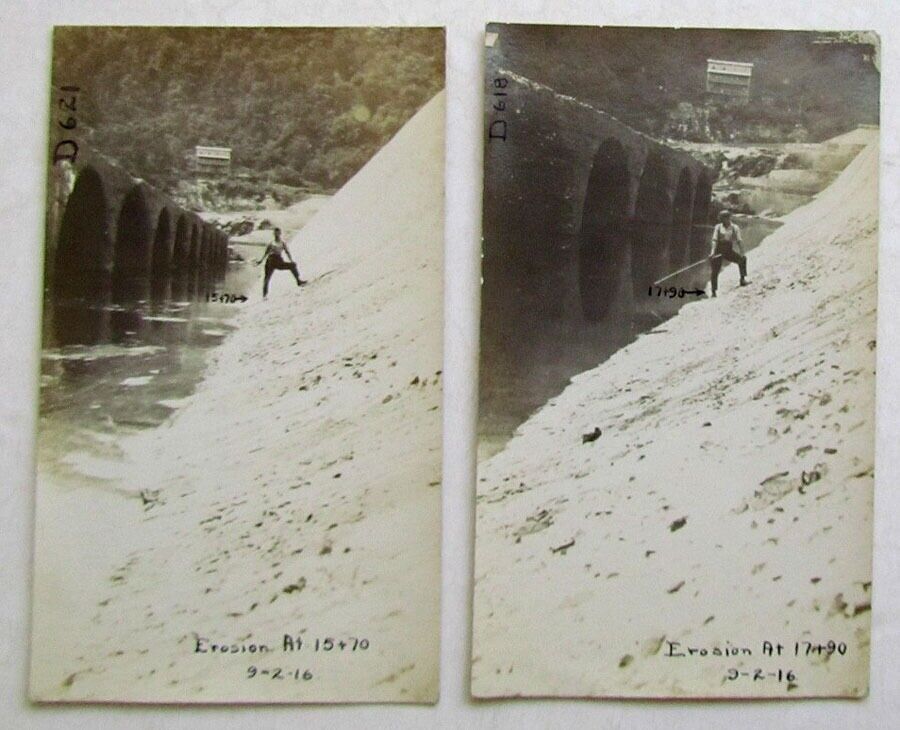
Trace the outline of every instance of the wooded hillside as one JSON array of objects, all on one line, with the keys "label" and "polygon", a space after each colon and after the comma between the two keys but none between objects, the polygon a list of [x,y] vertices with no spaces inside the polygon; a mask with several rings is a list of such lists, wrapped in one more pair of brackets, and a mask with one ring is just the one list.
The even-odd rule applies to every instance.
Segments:
[{"label": "wooded hillside", "polygon": [[[688,29],[515,25],[497,25],[491,28],[499,33],[495,48],[506,68],[605,110],[633,127],[654,136],[703,141],[820,141],[865,124],[878,124],[880,74],[873,60],[877,57],[874,34],[711,29]],[[705,93],[706,67],[709,58],[754,63],[750,102],[745,105],[730,104]]]},{"label": "wooded hillside", "polygon": [[444,49],[442,29],[370,29],[57,27],[54,38],[53,85],[77,85],[81,89],[78,112],[79,129],[88,134],[92,147],[118,160],[128,171],[170,191],[188,170],[188,155],[196,144],[232,147],[234,167],[278,184],[335,190],[357,171],[424,103],[443,87]]}]

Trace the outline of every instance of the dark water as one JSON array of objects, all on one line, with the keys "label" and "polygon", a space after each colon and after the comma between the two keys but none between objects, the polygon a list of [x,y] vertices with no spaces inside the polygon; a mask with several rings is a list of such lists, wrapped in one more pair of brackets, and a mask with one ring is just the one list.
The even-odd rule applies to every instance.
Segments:
[{"label": "dark water", "polygon": [[[599,366],[618,351],[632,342],[641,334],[657,327],[675,314],[688,299],[658,300],[652,310],[638,306],[632,311],[630,321],[617,321],[601,332],[592,332],[588,338],[576,331],[565,333],[556,328],[542,328],[541,323],[535,320],[527,338],[516,342],[513,358],[497,358],[486,367],[483,359],[480,386],[478,432],[479,439],[478,458],[483,460],[500,451],[522,423],[567,387],[573,376]],[[781,225],[779,221],[751,216],[739,216],[735,219],[741,228],[745,251],[750,252]],[[701,266],[684,277],[671,280],[668,284],[677,287],[705,286],[709,279],[709,268]],[[737,274],[733,265],[727,264],[719,278],[724,291],[737,283]],[[753,281],[753,256],[748,255],[749,277]]]},{"label": "dark water", "polygon": [[155,427],[165,421],[193,391],[203,374],[209,350],[220,343],[234,327],[231,321],[243,304],[207,301],[212,292],[256,296],[256,285],[260,270],[248,264],[231,264],[217,276],[184,275],[158,282],[136,279],[101,288],[91,296],[65,297],[45,292],[41,360],[39,458],[42,464],[54,464],[60,477],[86,476],[83,464],[116,457],[118,437],[132,430]]}]

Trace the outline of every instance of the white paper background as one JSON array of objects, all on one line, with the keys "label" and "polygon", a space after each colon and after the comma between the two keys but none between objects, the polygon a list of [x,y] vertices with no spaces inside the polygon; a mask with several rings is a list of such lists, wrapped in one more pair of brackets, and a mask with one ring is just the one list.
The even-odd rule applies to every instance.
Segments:
[{"label": "white paper background", "polygon": [[[716,728],[897,727],[900,715],[900,406],[900,250],[897,172],[898,156],[897,66],[900,59],[900,13],[892,0],[869,0],[865,2],[789,0],[636,0],[548,2],[517,0],[475,2],[419,0],[281,2],[248,0],[44,1],[4,2],[0,12],[0,175],[0,220],[2,263],[0,283],[0,469],[3,479],[0,494],[0,728],[234,728],[252,726],[271,728],[512,728],[527,727]],[[45,154],[51,25],[67,24],[314,25],[446,25],[448,65],[445,425],[442,660],[441,701],[437,706],[159,708],[131,707],[33,707],[26,702],[33,481],[33,437],[36,412]],[[716,702],[512,701],[475,704],[468,699],[468,683],[476,383],[480,209],[482,28],[487,21],[596,24],[877,30],[882,38],[882,166],[878,360],[878,435],[876,469],[876,533],[871,694],[866,701]]]}]

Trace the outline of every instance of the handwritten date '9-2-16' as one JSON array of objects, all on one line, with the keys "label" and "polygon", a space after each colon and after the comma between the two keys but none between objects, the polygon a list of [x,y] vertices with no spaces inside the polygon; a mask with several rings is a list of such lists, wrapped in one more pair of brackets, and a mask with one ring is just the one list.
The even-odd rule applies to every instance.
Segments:
[{"label": "handwritten date '9-2-16'", "polygon": [[733,668],[726,672],[725,679],[729,681],[735,681],[739,679],[747,679],[754,682],[772,680],[779,682],[795,683],[796,675],[793,670],[780,669],[767,672],[758,668],[750,671]]},{"label": "handwritten date '9-2-16'", "polygon": [[246,679],[265,678],[276,680],[283,680],[288,679],[308,681],[313,679],[313,673],[308,669],[302,670],[298,668],[296,669],[284,669],[280,667],[270,668],[260,668],[254,665],[247,667]]}]

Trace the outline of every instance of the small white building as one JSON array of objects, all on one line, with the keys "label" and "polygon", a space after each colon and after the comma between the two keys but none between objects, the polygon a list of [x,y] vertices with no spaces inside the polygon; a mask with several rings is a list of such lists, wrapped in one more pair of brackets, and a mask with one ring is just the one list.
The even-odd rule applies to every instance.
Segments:
[{"label": "small white building", "polygon": [[737,99],[749,100],[750,88],[754,63],[708,59],[707,64],[706,89],[707,93],[727,96]]},{"label": "small white building", "polygon": [[230,171],[232,151],[230,147],[196,146],[194,154],[194,168],[198,173],[217,174],[226,174]]}]

